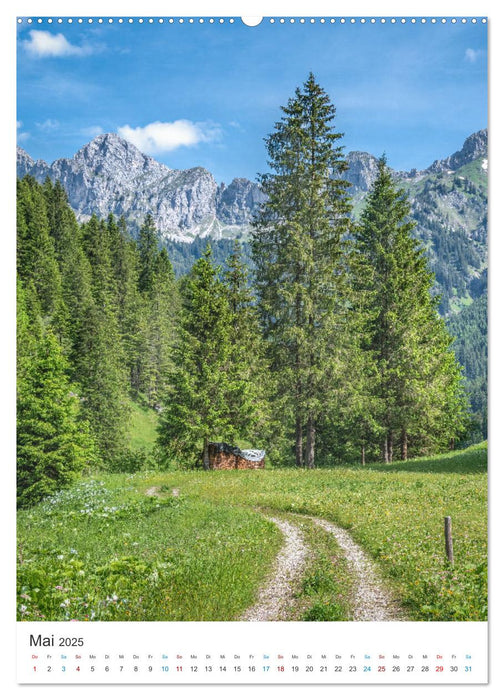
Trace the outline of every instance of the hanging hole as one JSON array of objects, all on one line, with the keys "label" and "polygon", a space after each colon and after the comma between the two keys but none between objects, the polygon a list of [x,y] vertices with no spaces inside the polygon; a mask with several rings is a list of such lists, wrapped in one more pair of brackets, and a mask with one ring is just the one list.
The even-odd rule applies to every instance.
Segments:
[{"label": "hanging hole", "polygon": [[241,17],[242,21],[246,26],[253,27],[257,26],[261,23],[263,18],[261,17]]}]

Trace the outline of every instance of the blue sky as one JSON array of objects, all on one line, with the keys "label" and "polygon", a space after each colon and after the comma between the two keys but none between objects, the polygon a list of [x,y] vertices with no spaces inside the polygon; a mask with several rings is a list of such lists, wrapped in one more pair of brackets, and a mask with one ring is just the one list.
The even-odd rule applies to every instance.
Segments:
[{"label": "blue sky", "polygon": [[234,177],[254,178],[267,169],[264,139],[281,115],[280,108],[312,71],[337,108],[335,127],[344,133],[344,150],[364,150],[380,156],[385,151],[390,165],[397,169],[422,168],[460,148],[468,135],[487,126],[487,26],[481,22],[415,23],[329,23],[270,23],[267,18],[257,27],[245,27],[240,20],[212,23],[137,23],[131,23],[47,23],[18,23],[17,96],[18,143],[33,157],[48,161],[71,156],[97,133],[116,132],[132,141],[144,151],[173,168],[207,167],[219,181],[229,182]]}]

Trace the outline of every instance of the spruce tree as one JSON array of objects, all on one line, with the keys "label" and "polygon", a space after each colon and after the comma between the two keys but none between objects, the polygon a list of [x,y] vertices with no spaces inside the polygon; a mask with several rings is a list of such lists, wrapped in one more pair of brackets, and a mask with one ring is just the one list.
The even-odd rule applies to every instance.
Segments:
[{"label": "spruce tree", "polygon": [[211,257],[211,250],[208,246],[205,254],[194,265],[183,287],[182,296],[182,306],[178,331],[178,341],[174,351],[174,368],[169,378],[170,385],[164,401],[161,421],[159,441],[168,459],[177,459],[186,466],[198,465],[198,456],[209,441],[227,441],[232,433],[232,428],[227,400],[229,395],[228,376],[231,355],[230,322],[231,315],[225,288],[219,277],[219,269],[214,266]]},{"label": "spruce tree", "polygon": [[167,388],[168,377],[173,368],[173,361],[172,354],[175,341],[175,325],[180,303],[179,297],[172,266],[165,249],[162,249],[156,256],[153,267],[152,282],[152,289],[143,293],[144,309],[143,319],[144,349],[139,380],[141,389],[145,394],[150,405],[154,406],[159,404]]},{"label": "spruce tree", "polygon": [[175,321],[179,305],[178,292],[172,265],[165,249],[160,250],[154,221],[150,213],[146,218],[140,230],[137,244],[138,254],[138,289],[140,296],[140,314],[136,361],[133,385],[136,390],[145,397],[151,406],[158,405],[166,388],[166,380],[171,368],[171,355],[175,332]]},{"label": "spruce tree", "polygon": [[85,413],[92,427],[104,459],[115,456],[125,447],[127,421],[129,412],[128,397],[129,386],[119,325],[118,285],[113,270],[108,230],[105,223],[93,216],[83,227],[83,242],[91,270],[91,283],[92,301],[80,323],[74,358],[74,369],[82,388]]},{"label": "spruce tree", "polygon": [[137,243],[129,234],[125,220],[122,216],[117,222],[112,215],[108,215],[107,224],[112,270],[116,281],[117,299],[117,320],[122,343],[125,364],[131,388],[136,392],[140,390],[139,382],[141,347],[142,349],[142,325],[145,314],[145,307],[144,300],[138,289],[138,282],[140,263]]},{"label": "spruce tree", "polygon": [[79,399],[67,376],[68,366],[56,338],[50,329],[43,331],[41,326],[28,310],[25,295],[21,283],[18,287],[18,365],[17,398],[17,493],[19,506],[30,505],[68,484],[85,469],[93,465],[95,456],[87,424],[82,421]]},{"label": "spruce tree", "polygon": [[432,295],[433,275],[428,271],[426,256],[413,236],[414,224],[409,218],[410,207],[404,192],[396,187],[384,157],[378,163],[378,173],[355,235],[355,253],[353,257],[354,291],[361,304],[353,310],[360,315],[362,328],[361,347],[367,358],[367,367],[373,367],[374,383],[369,386],[379,412],[375,416],[380,430],[383,461],[390,462],[396,457],[396,447],[402,460],[407,458],[409,444],[417,452],[445,446],[463,430],[466,404],[462,388],[460,368],[450,347],[452,341],[437,311],[438,299]]},{"label": "spruce tree", "polygon": [[138,239],[138,248],[140,261],[139,286],[139,291],[150,293],[152,290],[155,282],[156,262],[159,248],[155,225],[152,216],[148,214],[139,232]]},{"label": "spruce tree", "polygon": [[49,232],[49,223],[47,209],[42,186],[37,183],[33,177],[27,176],[17,182],[17,268],[20,278],[25,282],[32,281],[36,289],[44,315],[50,316],[58,311],[61,300],[61,280],[55,254],[54,244]]},{"label": "spruce tree", "polygon": [[[315,463],[315,443],[317,426],[327,415],[329,397],[335,392],[343,370],[341,350],[344,332],[345,296],[345,267],[343,261],[343,237],[350,230],[348,184],[342,177],[347,167],[339,141],[343,135],[332,128],[336,110],[311,73],[302,89],[298,88],[283,110],[283,116],[266,142],[271,172],[260,177],[260,185],[268,198],[255,220],[252,238],[252,252],[256,270],[256,285],[265,340],[269,348],[271,367],[278,385],[278,407],[295,436],[296,465],[313,467]],[[303,455],[303,433],[307,436]]]},{"label": "spruce tree", "polygon": [[249,273],[241,258],[241,244],[235,240],[233,247],[233,251],[226,261],[226,267],[223,277],[230,314],[230,341],[231,345],[229,367],[226,378],[229,390],[227,401],[230,419],[233,430],[233,439],[237,440],[244,439],[260,441],[262,446],[267,436],[269,423],[268,396],[269,389],[266,377],[266,369],[265,356],[257,308],[249,282]]}]

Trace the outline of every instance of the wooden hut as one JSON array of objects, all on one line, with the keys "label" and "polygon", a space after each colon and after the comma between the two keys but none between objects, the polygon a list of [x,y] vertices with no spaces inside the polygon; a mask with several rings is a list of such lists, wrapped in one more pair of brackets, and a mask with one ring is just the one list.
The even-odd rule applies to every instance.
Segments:
[{"label": "wooden hut", "polygon": [[251,450],[241,450],[237,447],[223,442],[218,443],[214,442],[207,443],[208,451],[207,469],[222,470],[245,469],[260,469],[265,467],[265,452],[261,450],[249,449]]}]

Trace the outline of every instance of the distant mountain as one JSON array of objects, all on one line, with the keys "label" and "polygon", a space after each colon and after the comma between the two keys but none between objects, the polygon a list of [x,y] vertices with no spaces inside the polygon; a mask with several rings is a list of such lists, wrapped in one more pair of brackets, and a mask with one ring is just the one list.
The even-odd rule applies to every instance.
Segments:
[{"label": "distant mountain", "polygon": [[453,349],[458,360],[464,369],[465,383],[471,404],[474,422],[468,442],[476,442],[486,438],[488,418],[487,414],[488,394],[487,388],[488,374],[488,300],[486,291],[473,302],[470,306],[466,307],[458,314],[449,318],[447,322],[448,331],[454,338]]},{"label": "distant mountain", "polygon": [[79,220],[87,220],[93,213],[105,218],[110,212],[117,216],[124,216],[133,229],[138,229],[148,212],[152,214],[162,239],[190,241],[197,236],[209,236],[213,238],[236,237],[243,233],[255,208],[264,198],[256,184],[240,178],[236,179],[227,188],[224,184],[219,187],[211,173],[200,166],[186,170],[173,170],[140,152],[135,146],[114,134],[105,134],[96,137],[69,159],[61,158],[49,165],[43,161],[35,161],[21,148],[17,148],[17,170],[19,178],[29,173],[42,182],[47,176],[53,181],[60,180],[68,193],[69,201]]},{"label": "distant mountain", "polygon": [[[466,139],[461,150],[441,160],[437,160],[425,170],[395,171],[395,179],[404,189],[412,205],[411,216],[416,223],[415,234],[425,247],[431,268],[435,275],[435,291],[441,296],[440,310],[443,315],[456,314],[486,291],[487,248],[488,139],[486,129],[473,134]],[[354,203],[354,215],[358,219],[365,204],[365,198],[376,176],[378,159],[368,153],[352,152],[348,156],[349,168],[344,177],[353,185],[350,190]]]},{"label": "distant mountain", "polygon": [[[200,166],[185,170],[174,170],[141,153],[135,146],[114,134],[103,134],[95,138],[72,157],[59,159],[50,165],[41,160],[34,161],[22,148],[17,148],[17,171],[19,178],[28,173],[41,182],[47,177],[54,181],[59,179],[68,193],[69,201],[79,220],[86,220],[94,213],[101,217],[109,215],[124,216],[134,231],[138,230],[147,213],[153,215],[161,240],[175,244],[194,241],[198,237],[209,237],[217,242],[222,239],[247,238],[252,217],[265,198],[258,185],[244,178],[236,178],[228,185],[218,185],[210,172]],[[487,185],[487,130],[482,130],[468,137],[459,152],[434,162],[428,169],[394,173],[398,183],[404,187],[412,203],[412,217],[417,223],[416,234],[426,248],[431,266],[436,276],[436,291],[442,295],[441,310],[444,314],[456,313],[484,291],[484,273],[486,269]],[[377,158],[369,153],[353,151],[347,157],[349,167],[344,177],[351,183],[350,193],[354,199],[354,215],[358,219],[377,170]]]}]

